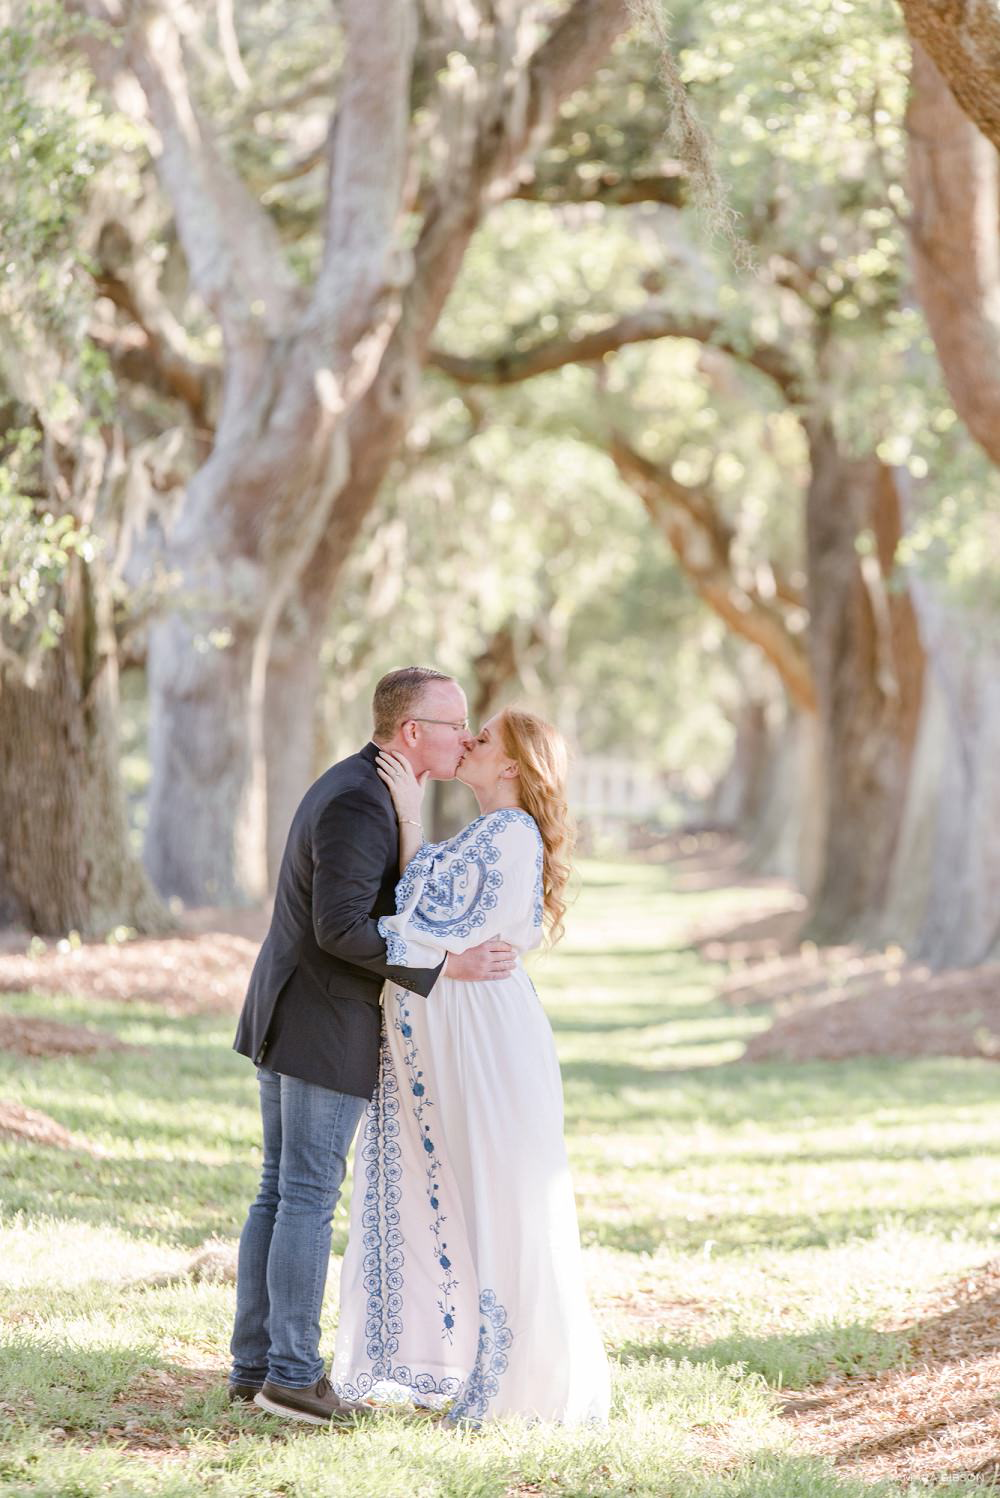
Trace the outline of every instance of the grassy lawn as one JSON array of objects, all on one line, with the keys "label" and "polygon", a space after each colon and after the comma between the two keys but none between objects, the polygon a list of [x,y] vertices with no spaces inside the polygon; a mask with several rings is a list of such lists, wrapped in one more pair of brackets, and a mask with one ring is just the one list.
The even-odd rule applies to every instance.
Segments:
[{"label": "grassy lawn", "polygon": [[[255,1185],[259,1135],[252,1069],[230,1051],[231,1021],[167,1017],[155,1008],[5,996],[4,1009],[103,1028],[135,1049],[41,1062],[0,1053],[0,1096],[42,1110],[93,1145],[92,1154],[0,1142],[0,1493],[45,1495],[354,1495],[377,1498],[484,1498],[618,1494],[652,1498],[847,1498],[931,1491],[858,1481],[797,1452],[776,1392],[895,1365],[907,1359],[907,1337],[882,1330],[946,1278],[993,1255],[1000,1221],[1000,1092],[994,1063],[951,1060],[741,1066],[741,1044],[768,1016],[714,1001],[720,972],[683,945],[686,925],[735,903],[732,890],[679,895],[662,867],[592,862],[563,947],[535,963],[534,976],[552,1019],[563,1064],[569,1137],[592,1289],[615,1366],[615,1411],[609,1431],[583,1434],[503,1423],[478,1434],[442,1432],[434,1422],[386,1414],[345,1430],[294,1429],[252,1410],[232,1412],[223,1395],[233,1287],[184,1274],[194,1250],[212,1235],[234,1238]],[[337,1291],[334,1271],[327,1300],[325,1349],[331,1351]],[[936,1494],[983,1493],[973,1481],[932,1489]],[[335,1250],[342,1249],[347,1213],[338,1209]]]}]

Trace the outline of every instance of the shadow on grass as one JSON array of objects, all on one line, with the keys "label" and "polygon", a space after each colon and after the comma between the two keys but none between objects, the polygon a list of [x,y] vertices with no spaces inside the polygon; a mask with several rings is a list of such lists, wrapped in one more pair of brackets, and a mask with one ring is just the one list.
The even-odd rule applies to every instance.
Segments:
[{"label": "shadow on grass", "polygon": [[[696,1001],[683,1004],[667,1005],[657,1002],[623,1004],[619,1011],[611,1013],[599,1011],[594,1017],[578,1018],[563,1017],[557,1010],[549,1013],[550,1022],[555,1035],[615,1034],[630,1035],[630,1032],[657,1029],[675,1022],[706,1024],[720,1021],[733,1025],[732,1015],[723,1007]],[[568,1067],[578,1063],[563,1061],[564,1075]]]},{"label": "shadow on grass", "polygon": [[[655,1068],[632,1062],[579,1059],[563,1062],[562,1072],[567,1088],[579,1093],[589,1090],[596,1099],[628,1091],[648,1096],[649,1104],[631,1111],[633,1116],[654,1115],[666,1123],[675,1120],[688,1123],[704,1117],[720,1130],[766,1121],[774,1131],[809,1130],[891,1113],[893,1126],[904,1126],[910,1113],[914,1125],[927,1126],[929,1107],[943,1117],[998,1102],[995,1063],[943,1058],[901,1060],[874,1058],[849,1062],[769,1063],[747,1065],[739,1061],[704,1067]],[[859,1145],[858,1158],[868,1155],[868,1144]],[[620,1121],[627,1124],[630,1111],[627,1107]]]},{"label": "shadow on grass", "polygon": [[581,1234],[584,1245],[597,1245],[624,1253],[645,1254],[668,1248],[675,1254],[703,1252],[709,1244],[715,1257],[755,1250],[784,1252],[830,1247],[877,1238],[888,1226],[945,1235],[960,1232],[991,1242],[1000,1200],[986,1198],[971,1212],[968,1203],[958,1202],[942,1206],[842,1208],[802,1215],[790,1209],[787,1214],[739,1211],[728,1214],[683,1215],[605,1220],[582,1210],[580,1218]]},{"label": "shadow on grass", "polygon": [[872,1147],[868,1145],[851,1150],[840,1149],[801,1151],[792,1146],[785,1151],[759,1152],[734,1152],[732,1159],[742,1165],[768,1167],[849,1164],[859,1162],[888,1164],[918,1161],[927,1163],[982,1158],[985,1164],[1000,1155],[1000,1137],[994,1135],[977,1142],[938,1148],[928,1145]]},{"label": "shadow on grass", "polygon": [[100,1159],[28,1144],[0,1146],[0,1193],[6,1213],[24,1212],[29,1218],[46,1216],[155,1237],[167,1233],[177,1244],[195,1247],[214,1234],[230,1237],[242,1224],[255,1189],[258,1171],[251,1161],[218,1166],[178,1159],[173,1161]]},{"label": "shadow on grass", "polygon": [[879,1372],[905,1363],[909,1353],[909,1340],[902,1334],[880,1331],[863,1322],[831,1323],[802,1332],[760,1336],[738,1332],[701,1344],[684,1340],[631,1341],[621,1344],[616,1355],[622,1364],[678,1362],[709,1364],[718,1367],[737,1367],[747,1373],[759,1374],[772,1387],[798,1389],[823,1382],[832,1375],[848,1377]]}]

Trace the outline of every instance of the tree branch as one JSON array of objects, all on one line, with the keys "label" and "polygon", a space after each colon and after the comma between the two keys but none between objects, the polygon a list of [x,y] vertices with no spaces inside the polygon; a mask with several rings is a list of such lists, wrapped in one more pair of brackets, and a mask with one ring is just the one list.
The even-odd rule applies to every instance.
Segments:
[{"label": "tree branch", "polygon": [[562,102],[588,82],[618,36],[627,30],[633,17],[627,0],[575,0],[536,51],[528,68],[526,96],[522,110],[509,110],[501,128],[496,121],[485,121],[480,137],[479,157],[484,185],[514,171],[521,159],[552,128]]},{"label": "tree branch", "polygon": [[112,330],[94,326],[90,332],[95,341],[107,349],[118,369],[127,379],[148,385],[184,402],[197,426],[204,429],[212,425],[211,410],[222,378],[218,366],[193,359],[185,350],[183,331],[165,307],[156,305],[135,286],[110,270],[101,268],[94,277],[97,290],[130,318],[139,336],[124,340]]},{"label": "tree branch", "polygon": [[1000,150],[1000,8],[995,0],[899,0],[909,35],[932,59],[964,113],[996,148]]},{"label": "tree branch", "polygon": [[678,163],[672,163],[661,172],[634,176],[625,175],[610,169],[589,175],[578,166],[567,176],[547,173],[543,176],[536,171],[519,178],[510,195],[513,199],[554,204],[599,202],[611,206],[628,206],[646,202],[655,202],[675,207],[682,207],[687,198],[686,173]]},{"label": "tree branch", "polygon": [[[102,21],[120,34],[123,46],[113,54],[109,43],[101,47],[97,62],[104,75],[113,74],[123,63],[131,68],[145,95],[149,117],[158,138],[152,146],[157,168],[174,209],[178,233],[194,287],[221,322],[226,333],[237,338],[254,329],[276,336],[285,326],[290,306],[297,300],[297,287],[273,223],[223,156],[190,95],[180,36],[171,18],[162,10],[139,8],[127,15],[118,0],[63,0],[68,9]],[[82,44],[95,59],[93,38]]]},{"label": "tree branch", "polygon": [[573,363],[597,361],[627,345],[666,338],[688,338],[717,348],[763,372],[792,404],[803,400],[803,378],[798,368],[780,346],[764,343],[747,346],[725,334],[721,318],[684,314],[653,299],[644,308],[600,329],[573,332],[540,342],[529,348],[509,350],[497,356],[464,357],[433,349],[428,362],[460,383],[506,385],[520,382]]},{"label": "tree branch", "polygon": [[216,0],[217,27],[220,45],[229,78],[235,88],[241,93],[250,88],[250,80],[243,63],[236,31],[233,0]]},{"label": "tree branch", "polygon": [[404,434],[411,398],[445,299],[453,286],[469,241],[481,218],[486,189],[505,171],[513,171],[522,155],[554,126],[562,100],[585,84],[629,19],[627,0],[575,0],[534,55],[529,68],[524,102],[508,97],[481,115],[471,162],[429,191],[414,259],[414,274],[403,295],[401,310],[369,392],[349,414],[351,472],[334,502],[328,525],[300,584],[304,597],[317,600],[329,595],[352,543]]},{"label": "tree branch", "polygon": [[346,0],[342,11],[347,47],[340,98],[329,138],[330,168],[324,257],[314,291],[312,310],[347,355],[372,321],[375,304],[403,280],[395,235],[407,163],[409,122],[409,88],[415,38],[414,16],[406,0],[384,0],[377,6],[366,0]]},{"label": "tree branch", "polygon": [[[803,710],[816,711],[816,693],[803,637],[791,631],[781,609],[755,585],[738,580],[731,559],[733,534],[709,489],[678,483],[669,469],[653,464],[636,451],[620,433],[612,433],[609,451],[622,477],[640,497],[652,520],[669,542],[683,570],[702,599],[716,612],[733,632],[757,646],[776,669],[792,701]],[[773,597],[794,597],[798,608],[806,606],[790,584],[782,580],[780,593],[776,584]]]},{"label": "tree branch", "polygon": [[997,152],[963,113],[938,69],[921,47],[913,46],[912,90],[906,118],[911,202],[910,237],[916,288],[957,413],[994,463],[1000,463],[1000,242],[997,231],[1000,197]]}]

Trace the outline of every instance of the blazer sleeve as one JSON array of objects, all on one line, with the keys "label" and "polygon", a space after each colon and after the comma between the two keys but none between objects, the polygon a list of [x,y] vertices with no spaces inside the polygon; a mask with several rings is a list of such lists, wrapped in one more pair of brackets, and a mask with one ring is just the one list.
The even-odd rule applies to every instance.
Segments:
[{"label": "blazer sleeve", "polygon": [[371,913],[376,903],[391,848],[384,808],[362,791],[355,790],[331,800],[318,816],[313,833],[313,929],[319,948],[342,960],[366,969],[424,996],[430,992],[446,959],[435,961],[432,966],[405,967],[389,962],[385,942]]}]

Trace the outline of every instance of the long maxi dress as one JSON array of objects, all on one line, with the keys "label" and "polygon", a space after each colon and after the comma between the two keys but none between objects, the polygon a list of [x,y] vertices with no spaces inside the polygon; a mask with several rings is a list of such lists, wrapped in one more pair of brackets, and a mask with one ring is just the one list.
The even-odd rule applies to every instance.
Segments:
[{"label": "long maxi dress", "polygon": [[[511,977],[498,981],[462,982],[440,978],[427,999],[387,983],[379,1081],[357,1144],[348,1246],[342,1268],[339,1326],[331,1378],[341,1396],[374,1403],[402,1399],[448,1410],[448,1420],[473,1424],[505,1414],[572,1423],[606,1420],[609,1402],[609,1365],[587,1300],[574,1197],[564,1141],[562,1085],[552,1032],[533,986],[519,961]],[[523,953],[540,945],[542,926],[542,841],[534,819],[518,809],[483,814],[450,841],[423,846],[408,866],[397,888],[397,914],[379,921],[392,963],[424,967],[497,935]]]}]

